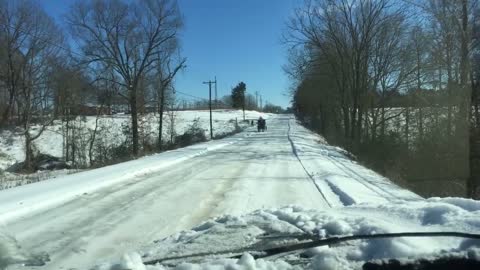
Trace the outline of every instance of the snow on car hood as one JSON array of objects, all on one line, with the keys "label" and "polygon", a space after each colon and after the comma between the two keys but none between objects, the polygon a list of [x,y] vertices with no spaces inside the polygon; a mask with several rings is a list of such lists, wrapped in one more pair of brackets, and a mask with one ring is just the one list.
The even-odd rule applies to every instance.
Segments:
[{"label": "snow on car hood", "polygon": [[[99,270],[114,269],[163,269],[167,268],[184,269],[289,269],[296,268],[327,269],[359,269],[365,261],[387,259],[412,260],[416,258],[430,258],[446,255],[466,256],[480,260],[480,241],[468,239],[444,237],[430,238],[392,238],[354,241],[329,247],[321,247],[289,254],[284,254],[256,260],[246,251],[239,259],[229,258],[240,250],[260,250],[271,247],[297,243],[312,237],[320,238],[361,234],[438,231],[455,231],[471,233],[480,233],[480,202],[461,198],[432,198],[427,200],[411,201],[399,201],[382,204],[365,203],[339,208],[316,210],[310,210],[295,206],[290,206],[278,209],[262,209],[240,217],[226,215],[212,219],[196,227],[153,242],[142,250],[125,256],[117,262],[109,262],[94,267]],[[166,258],[177,258],[162,261],[153,265],[143,264]],[[233,251],[222,256],[212,255],[224,251]],[[184,257],[192,254],[201,254],[196,257]]]}]

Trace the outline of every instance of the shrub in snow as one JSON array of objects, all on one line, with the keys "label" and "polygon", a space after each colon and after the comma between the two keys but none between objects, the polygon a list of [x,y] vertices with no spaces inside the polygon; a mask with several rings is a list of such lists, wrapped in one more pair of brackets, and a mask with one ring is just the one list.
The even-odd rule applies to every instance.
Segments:
[{"label": "shrub in snow", "polygon": [[77,168],[88,167],[87,156],[89,141],[89,131],[86,124],[86,117],[68,117],[63,120],[62,125],[63,147],[63,155],[66,161],[70,163]]},{"label": "shrub in snow", "polygon": [[[225,132],[218,134],[213,135],[215,136],[214,139],[221,139],[226,137],[231,136],[240,132],[243,131],[244,127],[243,129],[235,120],[233,120],[228,122],[233,123],[234,127],[235,128],[231,131],[229,132]],[[246,126],[245,124],[244,126]]]},{"label": "shrub in snow", "polygon": [[149,153],[153,152],[157,150],[157,144],[158,138],[156,138],[158,134],[158,133],[154,128],[153,123],[157,121],[153,115],[144,115],[139,118],[139,128],[140,148],[141,146],[143,152],[145,153]]},{"label": "shrub in snow", "polygon": [[110,119],[104,119],[104,121],[99,121],[97,133],[93,149],[93,157],[90,162],[92,166],[97,166],[108,165],[120,162],[125,161],[131,158],[131,131],[130,125],[127,121],[120,124],[116,123]]},{"label": "shrub in snow", "polygon": [[206,141],[207,139],[205,135],[205,131],[201,126],[200,120],[199,118],[195,118],[193,122],[184,134],[176,137],[175,142],[177,145],[182,147],[190,145],[195,143],[202,142]]}]

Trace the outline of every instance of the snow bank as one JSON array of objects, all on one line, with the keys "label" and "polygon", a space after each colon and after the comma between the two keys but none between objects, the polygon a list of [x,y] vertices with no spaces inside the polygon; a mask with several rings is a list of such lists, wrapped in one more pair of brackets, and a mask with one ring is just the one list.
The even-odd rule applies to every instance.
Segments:
[{"label": "snow bank", "polygon": [[[154,242],[135,255],[129,255],[118,262],[106,263],[96,268],[104,270],[122,269],[117,265],[126,265],[125,258],[130,258],[129,263],[136,266],[130,269],[161,269],[172,266],[176,269],[292,269],[296,267],[312,269],[359,269],[365,261],[396,259],[404,262],[422,258],[434,258],[447,255],[480,259],[480,242],[469,239],[441,237],[437,238],[390,238],[371,240],[359,240],[333,246],[325,246],[257,260],[247,253],[254,253],[274,246],[293,244],[310,239],[363,234],[408,232],[455,231],[480,234],[480,202],[458,198],[434,199],[375,204],[365,203],[345,207],[340,211],[336,209],[310,210],[295,206],[290,206],[278,209],[258,210],[240,217],[227,215],[212,219],[188,231],[184,231]],[[146,266],[140,262],[140,257],[145,262],[165,258],[183,256],[203,253],[211,254],[197,257],[172,258],[155,265]],[[244,253],[240,259],[228,259],[229,256]],[[213,254],[228,251],[223,255]]]},{"label": "snow bank", "polygon": [[23,215],[35,213],[37,211],[60,204],[84,193],[89,193],[95,190],[127,180],[141,177],[156,172],[169,166],[183,162],[189,159],[223,147],[231,144],[243,139],[243,133],[238,135],[220,140],[212,141],[158,154],[140,158],[139,159],[74,174],[62,176],[47,181],[43,181],[0,191],[0,221],[5,222]]},{"label": "snow bank", "polygon": [[[218,270],[222,269],[235,270],[275,270],[300,269],[294,267],[287,263],[281,260],[273,262],[260,259],[256,261],[251,254],[246,253],[239,259],[226,259],[214,261],[207,263],[196,264],[188,263],[183,263],[174,268],[180,270],[194,270],[213,269]],[[155,270],[153,269],[163,270],[167,268],[160,265],[154,266],[145,266],[142,262],[140,255],[134,253],[125,255],[120,262],[113,264],[108,264],[108,263],[94,267],[93,270],[122,270],[126,269],[133,270]]]},{"label": "snow bank", "polygon": [[310,131],[298,123],[294,123],[295,119],[291,118],[290,123],[289,138],[295,153],[298,158],[307,172],[332,206],[339,206],[370,202],[386,202],[394,200],[404,201],[421,200],[421,197],[410,191],[397,186],[388,179],[361,165],[354,161],[354,156],[341,148],[329,145],[324,138]]}]

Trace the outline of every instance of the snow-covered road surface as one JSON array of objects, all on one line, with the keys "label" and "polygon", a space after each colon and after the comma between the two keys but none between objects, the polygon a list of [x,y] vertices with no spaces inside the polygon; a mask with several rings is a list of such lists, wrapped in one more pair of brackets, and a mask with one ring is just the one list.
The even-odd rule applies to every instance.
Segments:
[{"label": "snow-covered road surface", "polygon": [[[252,129],[225,140],[219,147],[156,171],[144,173],[102,188],[81,194],[62,204],[33,212],[11,220],[6,225],[6,230],[15,236],[22,247],[33,252],[47,252],[51,259],[44,269],[85,269],[101,260],[115,257],[178,231],[190,228],[211,217],[224,214],[240,215],[257,209],[277,207],[293,204],[311,209],[320,209],[370,199],[381,200],[396,199],[390,194],[381,192],[382,188],[374,183],[356,184],[351,191],[341,191],[350,187],[346,182],[351,175],[343,173],[335,174],[334,166],[358,166],[345,158],[340,149],[327,146],[319,147],[318,137],[299,126],[291,116],[280,116],[267,120],[268,132],[258,133]],[[356,196],[354,189],[368,189],[362,196]],[[415,195],[405,191],[405,196],[412,199],[420,199]],[[355,183],[362,183],[359,176]],[[382,185],[394,186],[382,181]],[[323,156],[327,161],[317,160]]]},{"label": "snow-covered road surface", "polygon": [[[111,166],[7,190],[0,191],[0,218],[5,224],[0,230],[0,270],[3,262],[31,260],[31,256],[20,251],[11,235],[15,237],[22,249],[34,254],[49,253],[51,260],[44,266],[31,269],[88,269],[95,264],[101,270],[125,269],[146,269],[144,263],[170,257],[235,250],[260,250],[278,240],[276,244],[296,243],[298,235],[320,238],[364,234],[410,232],[453,231],[480,234],[480,202],[461,198],[423,198],[394,184],[387,179],[353,161],[345,150],[327,144],[324,139],[299,125],[291,115],[274,116],[267,120],[268,131],[260,134],[252,128],[234,136]],[[240,259],[200,258],[189,262],[198,263],[180,265],[181,270],[214,267],[218,269],[288,269],[298,266],[314,269],[360,269],[364,261],[396,259],[405,261],[443,256],[467,257],[480,261],[480,243],[477,239],[445,238],[406,238],[362,240],[346,244],[307,250],[302,256],[279,257],[268,260],[255,260],[247,253]],[[147,269],[164,269],[161,264]],[[8,269],[27,269],[16,266]]]}]

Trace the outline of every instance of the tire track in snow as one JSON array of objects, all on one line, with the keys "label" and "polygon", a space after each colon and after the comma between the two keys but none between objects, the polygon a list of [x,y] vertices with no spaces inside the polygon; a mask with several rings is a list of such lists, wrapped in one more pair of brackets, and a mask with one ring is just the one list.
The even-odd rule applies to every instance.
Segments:
[{"label": "tire track in snow", "polygon": [[353,174],[357,176],[358,176],[357,181],[362,182],[358,179],[361,179],[367,183],[371,186],[376,188],[382,192],[386,194],[391,195],[390,196],[400,200],[404,200],[407,198],[400,196],[396,195],[391,191],[387,188],[382,187],[381,185],[388,186],[388,185],[392,185],[396,187],[398,187],[387,178],[386,178],[382,176],[382,178],[386,179],[388,181],[382,182],[369,180],[369,179],[356,172],[356,171],[339,161],[337,163]]},{"label": "tire track in snow", "polygon": [[307,170],[299,157],[293,141],[291,138],[290,133],[291,127],[290,123],[290,119],[288,119],[288,126],[287,137],[289,141],[294,155],[299,162],[303,169],[318,191],[321,195],[324,200],[330,208],[332,208],[332,204],[329,202],[319,186],[315,181],[313,177]]},{"label": "tire track in snow", "polygon": [[335,195],[337,195],[341,203],[345,206],[347,206],[352,205],[357,203],[354,199],[345,192],[340,189],[339,187],[334,184],[327,178],[324,179],[324,180],[328,186],[332,191]]},{"label": "tire track in snow", "polygon": [[388,195],[396,199],[403,199],[382,188],[378,187],[378,186],[373,184],[368,180],[350,168],[338,161],[337,161],[329,156],[327,154],[326,157],[340,170],[346,174],[351,178],[364,186],[368,189],[377,194],[381,197],[386,199],[390,199],[384,195]]}]

